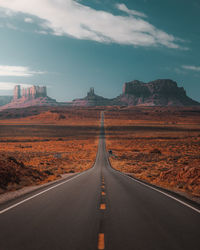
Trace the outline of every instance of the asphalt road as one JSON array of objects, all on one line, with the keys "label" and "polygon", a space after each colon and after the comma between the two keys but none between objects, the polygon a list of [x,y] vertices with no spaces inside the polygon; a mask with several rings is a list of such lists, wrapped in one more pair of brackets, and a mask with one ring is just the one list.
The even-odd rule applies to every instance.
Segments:
[{"label": "asphalt road", "polygon": [[103,120],[102,116],[99,144],[96,161],[94,167],[83,173],[69,179],[60,182],[15,200],[0,207],[0,250],[93,250],[97,249],[118,250],[169,250],[173,249],[180,250],[200,250],[200,210],[187,204],[181,203],[182,201],[164,194],[163,193],[145,185],[112,169],[109,164],[107,152],[105,146]]}]

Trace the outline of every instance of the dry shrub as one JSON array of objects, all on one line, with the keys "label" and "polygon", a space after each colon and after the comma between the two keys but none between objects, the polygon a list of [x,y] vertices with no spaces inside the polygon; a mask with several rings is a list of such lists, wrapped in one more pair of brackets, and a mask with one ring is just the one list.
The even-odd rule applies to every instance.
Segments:
[{"label": "dry shrub", "polygon": [[[200,137],[198,136],[200,131],[200,118],[199,113],[200,109],[192,111],[192,108],[158,108],[157,112],[152,108],[130,108],[123,110],[111,110],[106,112],[105,120],[106,128],[107,147],[112,150],[117,157],[110,157],[111,164],[116,169],[133,175],[138,178],[157,185],[177,191],[184,192],[190,195],[200,197],[200,159],[199,155],[200,143]],[[148,110],[148,115],[144,114],[146,109]],[[176,119],[176,125],[172,124]]]},{"label": "dry shrub", "polygon": [[[0,125],[0,192],[18,189],[24,186],[45,183],[60,178],[62,174],[80,172],[91,168],[95,160],[97,148],[99,131],[99,110],[92,109],[62,108],[50,108],[53,110],[45,110],[48,108],[34,110],[37,108],[28,108],[25,109],[6,111],[0,115],[1,120]],[[9,124],[3,117],[7,119],[10,114]]]}]

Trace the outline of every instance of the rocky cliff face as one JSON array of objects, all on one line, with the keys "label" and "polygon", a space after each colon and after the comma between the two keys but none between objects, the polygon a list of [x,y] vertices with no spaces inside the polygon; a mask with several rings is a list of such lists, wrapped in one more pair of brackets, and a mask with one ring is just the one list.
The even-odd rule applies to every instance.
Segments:
[{"label": "rocky cliff face", "polygon": [[130,105],[159,106],[187,106],[200,105],[199,103],[193,100],[187,96],[185,91],[183,87],[178,87],[176,82],[169,79],[161,79],[146,83],[136,80],[129,82],[125,83],[123,87],[123,94],[116,98],[114,102],[124,105]]},{"label": "rocky cliff face", "polygon": [[47,91],[45,86],[39,87],[41,86],[34,86],[27,88],[23,88],[21,91],[21,87],[20,85],[16,85],[14,89],[13,100],[16,101],[20,99],[24,99],[29,100],[35,99],[41,97],[47,97]]},{"label": "rocky cliff face", "polygon": [[20,85],[16,85],[14,88],[13,99],[15,101],[21,98],[21,89]]},{"label": "rocky cliff face", "polygon": [[32,87],[24,89],[22,89],[22,98],[29,99],[29,100],[34,99],[41,97],[47,97],[47,91],[45,86],[39,87],[41,86],[32,86]]},{"label": "rocky cliff face", "polygon": [[119,96],[113,99],[107,99],[103,97],[96,95],[93,88],[91,88],[86,97],[81,99],[75,99],[70,105],[77,106],[110,106],[114,105],[125,106],[193,106],[200,105],[200,103],[193,100],[186,95],[184,88],[178,86],[176,82],[172,80],[168,79],[160,79],[146,83],[136,80],[130,82],[124,83],[123,88],[123,93]]},{"label": "rocky cliff face", "polygon": [[55,100],[47,96],[47,90],[45,86],[39,87],[41,86],[34,86],[27,88],[23,88],[22,90],[20,85],[16,85],[14,89],[13,97],[11,102],[6,105],[2,106],[1,109],[15,108],[19,108],[31,106],[57,106],[58,104]]},{"label": "rocky cliff face", "polygon": [[[29,88],[21,89],[20,85],[15,86],[13,98],[11,102],[8,97],[4,104],[0,109],[15,108],[19,108],[31,106],[56,106],[60,105],[67,106],[110,106],[114,105],[125,106],[196,106],[196,105],[200,106],[199,102],[193,100],[186,95],[186,91],[182,87],[178,87],[177,83],[175,81],[168,79],[160,79],[146,83],[136,80],[129,82],[124,83],[123,88],[123,93],[119,96],[112,99],[108,99],[101,96],[96,95],[93,88],[91,88],[86,97],[80,99],[76,99],[71,102],[59,103],[55,100],[47,96],[47,90],[45,86],[42,87],[38,86],[33,86]],[[1,96],[0,98],[0,107],[1,105]]]}]

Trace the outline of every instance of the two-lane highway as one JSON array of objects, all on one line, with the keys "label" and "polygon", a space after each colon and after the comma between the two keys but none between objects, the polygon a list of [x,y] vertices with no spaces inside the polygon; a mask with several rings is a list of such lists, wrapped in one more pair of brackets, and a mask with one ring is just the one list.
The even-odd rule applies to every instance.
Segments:
[{"label": "two-lane highway", "polygon": [[61,182],[43,190],[30,195],[24,199],[20,198],[7,206],[2,208],[0,212],[0,250],[67,250],[93,250],[97,249],[118,250],[168,250],[172,249],[185,250],[200,250],[200,211],[172,198],[114,170],[110,166],[105,144],[104,131],[104,118],[102,114],[99,144],[96,160],[94,167],[89,170],[66,181]]}]

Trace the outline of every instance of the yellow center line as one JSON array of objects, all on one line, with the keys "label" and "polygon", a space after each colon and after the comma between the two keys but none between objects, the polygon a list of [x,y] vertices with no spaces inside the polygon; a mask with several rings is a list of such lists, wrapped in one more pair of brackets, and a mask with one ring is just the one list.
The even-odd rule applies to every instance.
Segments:
[{"label": "yellow center line", "polygon": [[104,233],[99,233],[98,236],[98,249],[101,250],[105,249],[105,242],[104,237]]},{"label": "yellow center line", "polygon": [[101,193],[104,197],[106,194],[103,190]]},{"label": "yellow center line", "polygon": [[102,185],[102,188],[105,188],[105,185]]},{"label": "yellow center line", "polygon": [[100,210],[105,210],[106,208],[106,204],[105,203],[101,203],[100,206]]}]

